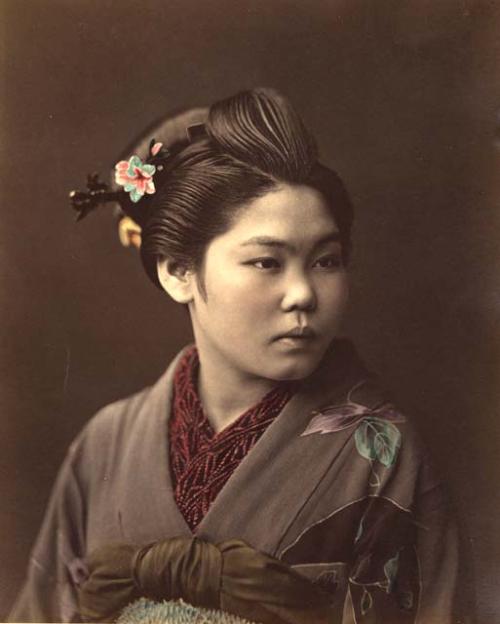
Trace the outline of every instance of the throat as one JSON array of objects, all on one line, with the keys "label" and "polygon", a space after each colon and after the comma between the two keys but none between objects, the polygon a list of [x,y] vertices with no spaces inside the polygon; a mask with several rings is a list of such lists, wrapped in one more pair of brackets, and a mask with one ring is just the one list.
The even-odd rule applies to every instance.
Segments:
[{"label": "throat", "polygon": [[235,422],[242,415],[258,403],[277,385],[276,381],[257,378],[250,378],[242,379],[235,375],[222,374],[218,371],[211,371],[209,366],[205,366],[200,362],[198,381],[198,393],[206,416],[215,433],[219,433]]}]

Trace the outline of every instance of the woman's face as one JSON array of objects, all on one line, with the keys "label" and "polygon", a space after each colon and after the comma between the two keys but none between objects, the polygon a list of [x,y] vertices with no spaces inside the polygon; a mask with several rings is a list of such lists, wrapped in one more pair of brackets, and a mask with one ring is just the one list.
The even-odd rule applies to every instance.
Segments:
[{"label": "woman's face", "polygon": [[207,248],[203,268],[204,294],[196,289],[190,307],[194,333],[202,362],[209,359],[212,365],[248,376],[277,380],[302,379],[314,371],[336,333],[347,296],[346,272],[342,264],[338,228],[322,196],[315,190],[307,186],[283,184],[265,195],[250,202],[239,211],[230,229],[213,240]]}]

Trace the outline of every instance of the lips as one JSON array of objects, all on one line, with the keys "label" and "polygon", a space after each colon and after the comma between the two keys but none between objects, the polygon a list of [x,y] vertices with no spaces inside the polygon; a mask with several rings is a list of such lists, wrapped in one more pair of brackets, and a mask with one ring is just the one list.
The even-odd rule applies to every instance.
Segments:
[{"label": "lips", "polygon": [[288,332],[280,334],[273,338],[274,341],[285,339],[302,339],[305,341],[312,339],[316,336],[316,332],[311,328],[307,326],[302,327],[297,327]]}]

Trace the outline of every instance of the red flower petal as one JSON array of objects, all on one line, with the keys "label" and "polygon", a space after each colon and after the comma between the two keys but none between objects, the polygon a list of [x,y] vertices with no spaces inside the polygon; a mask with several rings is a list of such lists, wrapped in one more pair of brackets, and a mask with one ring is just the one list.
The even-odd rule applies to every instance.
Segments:
[{"label": "red flower petal", "polygon": [[146,184],[146,180],[142,178],[138,178],[133,182],[138,192],[142,193],[140,194],[145,194]]}]

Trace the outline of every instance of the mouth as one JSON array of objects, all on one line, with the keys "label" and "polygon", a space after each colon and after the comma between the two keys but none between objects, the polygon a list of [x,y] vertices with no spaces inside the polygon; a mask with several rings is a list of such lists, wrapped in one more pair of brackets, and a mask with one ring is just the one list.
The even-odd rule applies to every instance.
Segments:
[{"label": "mouth", "polygon": [[297,327],[286,333],[279,334],[273,338],[273,342],[278,341],[288,341],[293,342],[297,344],[308,342],[316,337],[316,333],[313,329],[308,326],[304,326],[302,327]]}]

